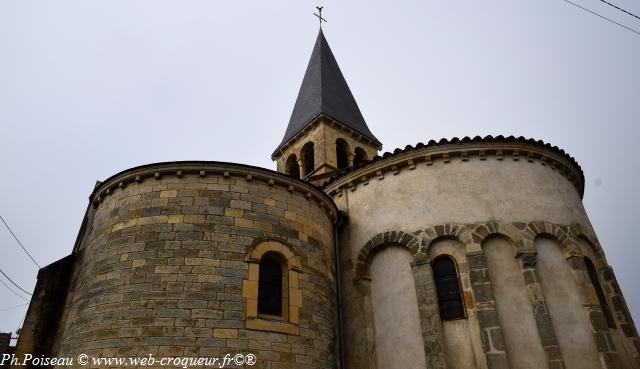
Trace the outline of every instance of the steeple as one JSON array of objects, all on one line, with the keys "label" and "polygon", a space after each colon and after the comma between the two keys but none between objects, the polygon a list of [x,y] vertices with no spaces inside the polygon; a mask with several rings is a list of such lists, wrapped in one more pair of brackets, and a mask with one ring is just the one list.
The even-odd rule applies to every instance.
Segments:
[{"label": "steeple", "polygon": [[[272,155],[273,160],[278,160],[280,170],[282,164],[280,159],[288,148],[311,140],[318,151],[319,140],[331,146],[322,148],[336,152],[336,141],[341,135],[344,141],[350,141],[346,148],[352,147],[345,155],[351,154],[355,158],[355,151],[356,146],[365,151],[365,157],[370,158],[381,148],[381,144],[368,127],[331,50],[321,28],[320,29],[285,133],[283,139]],[[324,173],[340,168],[334,153],[333,160],[325,155],[319,155],[317,152],[312,175]],[[337,132],[332,137],[332,142],[326,142],[327,137],[309,136],[319,123],[324,123]],[[300,165],[303,179],[310,174]],[[305,160],[297,152],[297,160]]]},{"label": "steeple", "polygon": [[283,139],[276,151],[302,130],[315,118],[322,114],[330,117],[379,144],[381,144],[370,131],[343,75],[324,35],[320,28],[309,63],[302,82],[288,126]]}]

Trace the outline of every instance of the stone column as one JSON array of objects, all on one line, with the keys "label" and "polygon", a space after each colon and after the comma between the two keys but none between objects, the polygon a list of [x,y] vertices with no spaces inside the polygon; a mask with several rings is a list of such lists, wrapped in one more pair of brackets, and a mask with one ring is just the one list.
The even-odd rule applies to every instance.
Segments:
[{"label": "stone column", "polygon": [[297,162],[299,166],[300,178],[304,178],[305,176],[304,165],[304,161],[301,157]]},{"label": "stone column", "polygon": [[622,369],[621,363],[612,338],[609,332],[608,325],[592,285],[583,256],[572,253],[566,258],[574,276],[582,303],[584,309],[589,321],[601,361],[605,369]]},{"label": "stone column", "polygon": [[349,168],[351,166],[353,166],[354,158],[355,158],[355,154],[350,152],[350,153],[347,154],[348,164]]},{"label": "stone column", "polygon": [[550,369],[561,369],[565,368],[560,349],[559,344],[543,294],[539,279],[535,268],[536,264],[536,251],[534,249],[521,251],[517,256],[519,259],[527,288],[528,294],[542,346],[545,352],[547,362]]},{"label": "stone column", "polygon": [[428,368],[437,369],[446,369],[446,365],[444,349],[444,339],[441,320],[439,314],[437,301],[437,297],[430,260],[425,254],[416,254],[412,267],[415,283],[421,327],[425,352]]},{"label": "stone column", "polygon": [[487,367],[490,369],[508,369],[509,365],[501,327],[500,328],[491,282],[489,276],[488,265],[484,251],[478,251],[476,252],[469,252],[467,255],[469,265],[470,279],[475,300],[480,328],[483,348],[486,357]]},{"label": "stone column", "polygon": [[608,265],[600,270],[603,281],[605,292],[612,303],[614,312],[615,312],[614,316],[619,325],[622,332],[626,340],[628,340],[635,351],[633,354],[635,362],[640,368],[640,341],[636,327],[633,321],[612,268],[612,267]]}]

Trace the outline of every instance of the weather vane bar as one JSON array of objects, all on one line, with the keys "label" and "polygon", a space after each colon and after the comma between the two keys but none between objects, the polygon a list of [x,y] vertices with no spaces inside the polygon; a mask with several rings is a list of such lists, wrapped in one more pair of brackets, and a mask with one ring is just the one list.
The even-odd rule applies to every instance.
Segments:
[{"label": "weather vane bar", "polygon": [[323,18],[321,14],[322,12],[323,7],[316,7],[318,10],[318,14],[314,13],[313,13],[317,18],[318,16],[320,28],[322,27],[322,21],[327,22],[327,20]]}]

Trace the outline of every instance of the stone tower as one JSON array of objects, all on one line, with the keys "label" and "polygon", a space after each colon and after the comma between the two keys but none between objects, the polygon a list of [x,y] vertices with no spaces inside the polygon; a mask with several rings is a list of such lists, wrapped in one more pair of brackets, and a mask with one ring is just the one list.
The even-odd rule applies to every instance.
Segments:
[{"label": "stone tower", "polygon": [[374,157],[382,146],[369,129],[351,92],[323,33],[320,28],[300,89],[292,114],[283,139],[271,156],[276,161],[278,170],[297,178],[303,178],[319,184],[331,172],[361,163]]}]

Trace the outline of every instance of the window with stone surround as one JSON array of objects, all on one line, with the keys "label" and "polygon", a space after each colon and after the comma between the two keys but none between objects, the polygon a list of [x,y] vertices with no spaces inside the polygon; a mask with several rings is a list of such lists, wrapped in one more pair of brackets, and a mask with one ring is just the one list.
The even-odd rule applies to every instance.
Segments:
[{"label": "window with stone surround", "polygon": [[301,271],[300,258],[292,252],[290,248],[283,243],[278,241],[269,240],[257,243],[246,256],[245,260],[248,264],[248,277],[243,281],[242,294],[245,299],[245,310],[246,314],[245,327],[251,329],[299,335],[299,313],[302,306],[302,291],[299,285],[299,275]]},{"label": "window with stone surround", "polygon": [[354,165],[357,165],[363,163],[367,160],[367,156],[365,150],[360,147],[357,147],[355,150],[354,155],[355,153],[354,160]]},{"label": "window with stone surround", "polygon": [[584,259],[591,282],[594,288],[600,304],[603,313],[606,319],[609,328],[613,329],[617,328],[616,327],[615,321],[607,302],[606,298],[598,277],[598,273],[594,264],[589,258],[585,257]]},{"label": "window with stone surround", "polygon": [[337,168],[339,169],[348,168],[349,164],[348,154],[349,150],[347,142],[343,139],[340,138],[336,140],[336,150]]},{"label": "window with stone surround", "polygon": [[466,318],[465,313],[465,309],[461,293],[459,278],[455,262],[449,255],[444,255],[436,258],[432,263],[433,274],[438,300],[438,304],[441,320],[445,321],[450,320],[462,319]]},{"label": "window with stone surround", "polygon": [[305,177],[313,173],[315,169],[315,163],[314,142],[307,142],[302,148],[300,154],[303,160],[304,175]]},{"label": "window with stone surround", "polygon": [[287,160],[285,164],[285,173],[294,178],[299,179],[300,177],[300,172],[299,165],[297,161],[297,158],[295,154],[291,154],[287,159]]}]

